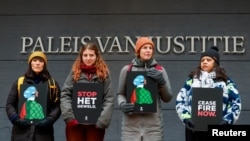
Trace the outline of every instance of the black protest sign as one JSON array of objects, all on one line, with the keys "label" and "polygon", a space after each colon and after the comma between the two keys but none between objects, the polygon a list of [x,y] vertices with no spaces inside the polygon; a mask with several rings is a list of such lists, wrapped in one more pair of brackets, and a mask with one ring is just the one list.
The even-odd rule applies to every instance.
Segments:
[{"label": "black protest sign", "polygon": [[194,130],[201,131],[207,131],[208,129],[208,125],[213,124],[219,124],[222,120],[222,114],[223,96],[223,92],[222,88],[192,88],[192,118],[194,125]]},{"label": "black protest sign", "polygon": [[157,109],[156,106],[157,85],[157,83],[152,79],[146,76],[147,72],[145,71],[129,71],[131,72],[127,72],[126,85],[126,91],[127,103],[131,103],[135,104],[135,108],[133,112],[140,113],[155,113]]},{"label": "black protest sign", "polygon": [[34,124],[46,118],[47,100],[48,87],[47,83],[42,83],[44,84],[21,84],[20,86],[19,105],[19,115],[21,119],[26,119],[24,120],[30,121],[30,123]]},{"label": "black protest sign", "polygon": [[102,110],[102,101],[103,89],[103,85],[99,83],[75,83],[73,87],[73,97],[72,106],[75,117],[78,121],[79,123],[88,124],[96,124]]}]

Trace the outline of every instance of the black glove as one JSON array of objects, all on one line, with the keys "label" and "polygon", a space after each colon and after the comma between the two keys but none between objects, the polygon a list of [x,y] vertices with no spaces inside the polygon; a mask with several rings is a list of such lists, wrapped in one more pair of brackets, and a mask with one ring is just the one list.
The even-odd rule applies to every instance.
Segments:
[{"label": "black glove", "polygon": [[122,102],[120,105],[121,110],[125,113],[128,113],[134,111],[134,104],[130,103],[128,103]]},{"label": "black glove", "polygon": [[19,118],[17,118],[14,123],[14,124],[19,126],[23,128],[25,128],[31,126],[31,123],[25,120],[23,120]]},{"label": "black glove", "polygon": [[228,122],[224,120],[223,120],[218,124],[221,125],[228,125]]},{"label": "black glove", "polygon": [[191,119],[192,118],[188,118],[184,120],[184,122],[187,128],[192,130],[194,127],[194,125]]},{"label": "black glove", "polygon": [[161,86],[161,85],[165,85],[166,82],[163,76],[162,72],[159,71],[154,68],[150,69],[149,69],[147,73],[147,76],[154,79],[157,83],[157,84]]},{"label": "black glove", "polygon": [[41,127],[48,127],[53,125],[53,120],[52,119],[48,117],[48,118],[45,119],[40,121],[36,124],[36,126]]}]

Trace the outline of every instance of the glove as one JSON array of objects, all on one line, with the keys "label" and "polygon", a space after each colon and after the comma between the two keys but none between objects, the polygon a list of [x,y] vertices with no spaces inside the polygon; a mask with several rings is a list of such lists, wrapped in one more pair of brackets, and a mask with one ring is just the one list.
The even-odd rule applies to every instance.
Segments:
[{"label": "glove", "polygon": [[100,123],[102,122],[97,122],[96,124],[96,128],[104,129],[104,126]]},{"label": "glove", "polygon": [[188,118],[184,120],[184,122],[187,128],[192,130],[194,127],[193,123],[191,119],[192,118]]},{"label": "glove", "polygon": [[70,120],[68,123],[67,121],[67,126],[73,127],[74,126],[78,125],[78,121],[75,119]]},{"label": "glove", "polygon": [[50,119],[49,117],[45,119],[40,121],[36,124],[36,126],[41,127],[48,127],[53,125],[53,121],[51,117]]},{"label": "glove", "polygon": [[16,115],[18,114],[14,114],[10,117],[10,122],[11,120],[12,124],[16,124],[15,123],[19,118],[20,120],[20,116]]},{"label": "glove", "polygon": [[134,104],[130,103],[121,102],[123,103],[120,104],[120,108],[124,113],[128,113],[134,111]]},{"label": "glove", "polygon": [[157,83],[157,84],[161,86],[164,85],[165,85],[166,82],[163,76],[162,72],[159,71],[154,68],[150,69],[149,69],[147,73],[147,76],[154,79]]},{"label": "glove", "polygon": [[25,120],[23,120],[19,118],[14,122],[14,124],[19,126],[23,128],[25,128],[31,126],[31,123]]},{"label": "glove", "polygon": [[219,125],[228,125],[228,122],[224,120],[222,120]]},{"label": "glove", "polygon": [[21,120],[20,118],[21,117],[16,114],[15,114],[11,116],[10,119],[12,123],[12,124],[25,128],[31,125],[31,123],[25,120]]}]

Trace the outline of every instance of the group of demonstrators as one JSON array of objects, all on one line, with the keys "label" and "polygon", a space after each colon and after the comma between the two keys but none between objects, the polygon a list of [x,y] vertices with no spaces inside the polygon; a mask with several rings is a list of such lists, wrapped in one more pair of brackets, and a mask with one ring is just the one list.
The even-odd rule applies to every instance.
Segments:
[{"label": "group of demonstrators", "polygon": [[[58,83],[51,75],[47,67],[48,63],[46,55],[41,51],[34,51],[29,55],[27,71],[14,82],[8,96],[6,106],[6,112],[9,119],[13,125],[12,130],[11,141],[54,141],[54,124],[61,115],[66,125],[65,129],[67,141],[104,141],[105,133],[111,122],[114,105],[115,95],[114,95],[110,69],[102,57],[97,44],[90,42],[82,46],[61,88]],[[152,39],[148,37],[139,37],[135,44],[135,56],[131,62],[121,68],[119,79],[117,86],[117,99],[118,105],[122,112],[121,141],[164,141],[164,118],[161,107],[161,102],[168,102],[172,100],[173,96],[172,90],[169,78],[164,66],[159,64],[154,57],[155,51],[155,45]],[[185,126],[185,137],[186,141],[201,141],[206,140],[206,131],[202,131],[196,130],[197,125],[192,117],[192,98],[195,88],[200,88],[221,89],[221,104],[222,109],[220,121],[216,124],[223,125],[232,125],[238,120],[241,110],[241,99],[235,83],[226,73],[224,69],[220,64],[220,57],[218,47],[214,46],[201,54],[198,66],[191,72],[176,97],[176,110],[179,117]],[[88,110],[99,111],[95,114],[95,118],[86,114]],[[80,112],[85,109],[86,112]]]}]

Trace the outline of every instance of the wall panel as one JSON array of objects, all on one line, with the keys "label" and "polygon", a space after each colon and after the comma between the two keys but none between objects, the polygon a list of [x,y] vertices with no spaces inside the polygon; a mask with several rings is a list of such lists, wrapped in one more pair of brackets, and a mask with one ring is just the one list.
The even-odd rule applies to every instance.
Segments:
[{"label": "wall panel", "polygon": [[[225,67],[228,74],[237,83],[242,100],[242,112],[237,124],[250,124],[250,107],[248,91],[250,71],[250,50],[249,46],[250,30],[249,26],[250,22],[249,18],[250,12],[249,6],[250,2],[246,0],[236,1],[231,0],[223,1],[212,0],[208,1],[192,0],[160,0],[154,1],[136,0],[138,1],[130,0],[125,1],[109,0],[102,1],[96,0],[55,0],[51,1],[47,0],[23,0],[16,1],[2,0],[0,6],[0,63],[1,69],[0,78],[0,140],[10,140],[11,130],[12,125],[7,118],[5,110],[6,99],[11,86],[18,76],[25,72],[27,65],[27,57],[40,37],[49,61],[48,67],[52,74],[62,87],[64,81],[77,54],[73,52],[71,53],[54,53],[48,52],[49,41],[48,38],[53,37],[51,45],[53,50],[60,49],[62,45],[60,37],[72,37],[70,48],[80,47],[80,42],[76,43],[72,38],[90,36],[92,41],[97,42],[97,37],[103,38],[98,44],[104,46],[107,42],[107,48],[102,54],[111,69],[114,91],[116,93],[120,69],[134,58],[134,52],[133,48],[137,36],[144,35],[148,35],[152,36],[154,41],[157,45],[158,49],[155,56],[159,63],[165,67],[168,73],[171,83],[174,96],[172,100],[168,103],[162,103],[165,124],[164,133],[165,136],[164,141],[184,141],[184,128],[177,116],[175,109],[175,99],[177,94],[188,74],[198,63],[202,46],[202,42],[197,39],[194,43],[197,53],[190,53],[191,44],[191,40],[185,40],[181,42],[186,49],[180,54],[174,52],[174,49],[178,49],[177,45],[172,42],[170,44],[170,51],[167,53],[160,53],[159,49],[164,50],[168,47],[167,37],[181,37],[196,36],[201,37],[206,36],[212,36],[229,37],[228,47],[229,51],[233,51],[233,43],[232,36],[238,36],[243,37],[242,45],[245,50],[243,53],[225,53],[226,42],[218,40],[218,46],[220,47],[221,65]],[[107,130],[105,141],[120,141],[121,112],[118,108],[117,102],[115,99],[115,107],[111,125]],[[55,124],[55,137],[56,141],[65,141],[64,122],[61,117]],[[32,45],[26,49],[27,53],[21,53],[23,44],[22,37],[29,37],[33,39]],[[214,42],[210,40],[205,43],[206,48],[212,45]],[[131,38],[131,43],[125,41],[126,37]],[[109,47],[114,47],[113,52],[108,52]],[[161,41],[157,42],[159,37],[161,37]],[[128,46],[128,52],[125,51]]]}]

